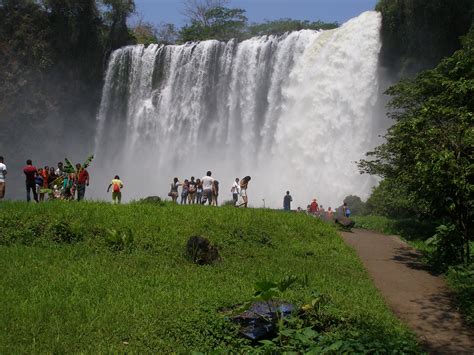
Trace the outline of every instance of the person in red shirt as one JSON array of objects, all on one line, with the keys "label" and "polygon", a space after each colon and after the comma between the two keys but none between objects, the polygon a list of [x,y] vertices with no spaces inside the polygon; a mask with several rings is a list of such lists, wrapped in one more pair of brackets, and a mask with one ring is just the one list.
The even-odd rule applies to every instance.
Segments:
[{"label": "person in red shirt", "polygon": [[319,206],[316,199],[313,199],[310,205],[310,209],[309,210],[310,214],[315,215],[317,214],[319,210]]},{"label": "person in red shirt", "polygon": [[27,202],[30,202],[30,191],[32,190],[33,192],[34,200],[39,203],[35,183],[35,178],[37,174],[37,169],[36,167],[32,165],[32,160],[28,159],[26,163],[27,164],[24,168],[23,171],[26,177]]},{"label": "person in red shirt", "polygon": [[89,186],[89,174],[87,170],[83,168],[82,167],[80,163],[76,164],[77,187],[77,200],[80,201],[84,199],[86,188],[86,186]]}]

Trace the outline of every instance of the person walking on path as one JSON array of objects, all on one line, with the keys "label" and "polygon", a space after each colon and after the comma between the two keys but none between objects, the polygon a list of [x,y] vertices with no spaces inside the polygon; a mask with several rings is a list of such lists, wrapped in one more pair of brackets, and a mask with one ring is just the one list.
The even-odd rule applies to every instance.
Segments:
[{"label": "person walking on path", "polygon": [[240,180],[240,185],[241,195],[244,202],[238,206],[244,206],[244,208],[247,208],[248,204],[248,196],[247,194],[248,184],[251,179],[250,175],[245,177]]},{"label": "person walking on path", "polygon": [[292,197],[290,194],[290,191],[287,191],[285,196],[284,197],[283,203],[283,207],[285,211],[291,211],[291,207]]},{"label": "person walking on path", "polygon": [[212,171],[207,171],[206,176],[205,176],[201,179],[203,188],[203,199],[202,204],[205,204],[207,201],[210,206],[212,202],[212,188],[214,180],[211,175],[212,175]]},{"label": "person walking on path", "polygon": [[77,201],[80,201],[84,199],[86,188],[86,186],[89,186],[90,181],[90,177],[88,172],[86,168],[82,168],[81,164],[77,163],[76,165],[77,183]]},{"label": "person walking on path", "polygon": [[238,197],[240,193],[239,177],[238,179],[237,177],[232,185],[231,190],[231,191],[233,198],[233,202],[234,206],[236,206],[238,201]]},{"label": "person walking on path", "polygon": [[0,156],[0,200],[4,199],[6,191],[6,182],[7,168],[4,162],[4,157],[2,156]]},{"label": "person walking on path", "polygon": [[30,202],[31,199],[30,194],[32,190],[33,192],[34,201],[39,202],[38,197],[36,190],[35,178],[37,175],[37,169],[36,167],[32,165],[32,160],[28,159],[26,163],[27,164],[24,168],[23,171],[25,175],[26,179],[25,184],[26,182],[27,202]]},{"label": "person walking on path", "polygon": [[107,190],[107,194],[109,192],[111,187],[112,187],[112,199],[114,204],[120,204],[122,195],[121,190],[124,186],[118,175],[116,175],[109,185]]},{"label": "person walking on path", "polygon": [[172,184],[171,182],[171,187],[170,191],[168,195],[169,196],[171,197],[173,202],[176,203],[179,195],[178,192],[178,187],[182,185],[180,182],[179,184],[179,180],[176,176],[173,180]]}]

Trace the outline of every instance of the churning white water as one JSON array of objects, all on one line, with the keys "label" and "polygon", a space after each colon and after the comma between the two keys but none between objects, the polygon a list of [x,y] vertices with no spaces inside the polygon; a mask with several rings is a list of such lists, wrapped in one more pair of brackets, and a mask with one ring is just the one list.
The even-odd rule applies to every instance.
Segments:
[{"label": "churning white water", "polygon": [[185,179],[194,176],[200,179],[209,169],[220,182],[220,201],[231,199],[230,187],[235,177],[252,176],[248,192],[251,205],[261,207],[265,198],[267,206],[280,207],[286,190],[290,190],[296,205],[304,207],[314,196],[326,207],[339,205],[346,195],[353,194],[366,198],[374,182],[370,177],[359,174],[355,163],[378,142],[377,103],[379,94],[378,59],[381,43],[379,35],[381,16],[375,12],[366,12],[335,30],[318,32],[305,30],[281,36],[263,36],[240,42],[208,41],[167,46],[150,45],[146,48],[142,45],[125,47],[114,52],[109,62],[98,120],[95,153],[95,174],[110,179],[117,173],[125,183],[124,195],[133,198],[155,195],[166,196],[173,176]]}]

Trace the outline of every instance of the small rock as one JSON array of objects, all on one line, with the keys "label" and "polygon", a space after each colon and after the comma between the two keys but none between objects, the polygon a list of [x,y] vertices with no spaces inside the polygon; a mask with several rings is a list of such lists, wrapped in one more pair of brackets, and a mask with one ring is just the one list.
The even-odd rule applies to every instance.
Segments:
[{"label": "small rock", "polygon": [[201,265],[208,264],[212,264],[220,259],[217,247],[211,244],[211,242],[206,238],[199,236],[192,236],[188,241],[186,247],[186,253],[187,257],[195,263]]},{"label": "small rock", "polygon": [[349,218],[344,216],[340,217],[338,217],[335,221],[335,222],[343,227],[348,229],[352,228],[355,224],[355,222]]}]

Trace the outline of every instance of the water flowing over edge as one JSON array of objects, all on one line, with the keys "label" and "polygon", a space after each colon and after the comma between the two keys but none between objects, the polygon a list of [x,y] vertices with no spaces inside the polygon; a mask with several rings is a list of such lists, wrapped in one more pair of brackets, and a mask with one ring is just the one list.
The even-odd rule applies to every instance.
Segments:
[{"label": "water flowing over edge", "polygon": [[[366,12],[331,31],[304,30],[280,36],[255,37],[239,43],[234,41],[224,42],[212,41],[166,46],[151,45],[145,48],[141,45],[125,47],[113,52],[108,65],[99,114],[95,147],[97,176],[105,179],[119,173],[125,184],[124,192],[130,199],[148,195],[166,195],[172,178],[202,177],[208,169],[221,183],[220,201],[230,199],[230,185],[235,177],[252,176],[249,192],[250,203],[255,206],[262,206],[264,198],[267,206],[280,207],[285,190],[290,190],[296,204],[304,207],[313,196],[326,206],[340,204],[344,196],[353,194],[366,198],[374,181],[372,177],[359,175],[355,162],[378,143],[380,133],[378,59],[381,46],[380,33],[381,15],[375,12]],[[104,197],[99,191],[93,191],[96,197]]]}]

